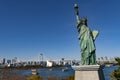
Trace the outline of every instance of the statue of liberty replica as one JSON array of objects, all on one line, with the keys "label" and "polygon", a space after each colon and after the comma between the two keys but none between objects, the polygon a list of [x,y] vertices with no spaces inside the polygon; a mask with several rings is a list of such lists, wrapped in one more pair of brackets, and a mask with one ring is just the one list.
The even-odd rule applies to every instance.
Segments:
[{"label": "statue of liberty replica", "polygon": [[74,6],[77,22],[77,29],[79,34],[78,38],[80,42],[81,56],[81,65],[77,66],[72,66],[72,67],[75,71],[75,80],[105,80],[103,72],[102,68],[103,69],[104,68],[100,65],[97,65],[96,58],[95,50],[96,51],[95,43],[94,43],[96,38],[98,35],[98,31],[94,30],[95,31],[91,31],[87,24],[87,18],[79,18],[78,6],[76,3]]},{"label": "statue of liberty replica", "polygon": [[96,38],[98,34],[98,31],[94,30],[95,31],[91,31],[87,24],[87,18],[79,18],[79,15],[78,6],[76,3],[74,6],[77,22],[77,29],[79,34],[78,38],[80,42],[81,54],[81,65],[96,65],[96,56],[95,52],[96,48],[94,43]]}]

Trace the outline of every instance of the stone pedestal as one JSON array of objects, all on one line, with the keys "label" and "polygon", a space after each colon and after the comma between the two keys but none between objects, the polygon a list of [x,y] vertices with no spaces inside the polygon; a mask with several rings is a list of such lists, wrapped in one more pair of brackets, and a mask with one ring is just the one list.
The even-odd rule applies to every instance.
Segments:
[{"label": "stone pedestal", "polygon": [[105,80],[104,77],[102,69],[103,68],[99,65],[83,65],[79,66],[72,66],[72,67],[75,71],[75,80]]}]

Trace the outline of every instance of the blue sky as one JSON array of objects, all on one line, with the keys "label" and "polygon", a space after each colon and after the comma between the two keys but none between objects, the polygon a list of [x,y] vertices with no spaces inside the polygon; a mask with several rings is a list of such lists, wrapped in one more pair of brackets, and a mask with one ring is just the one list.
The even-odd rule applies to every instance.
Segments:
[{"label": "blue sky", "polygon": [[42,52],[45,59],[59,59],[63,58],[68,59],[79,59],[80,57],[80,48],[78,38],[77,39],[78,34],[76,26],[76,20],[74,11],[73,7],[74,3],[78,3],[79,7],[80,16],[84,16],[88,18],[88,25],[91,29],[92,30],[99,30],[99,35],[95,42],[96,46],[96,53],[97,57],[106,56],[111,57],[115,56],[119,56],[120,50],[119,43],[120,39],[119,34],[120,36],[120,8],[120,4],[119,6],[120,0],[0,0],[0,58],[4,57],[10,59],[16,57],[20,59],[26,60],[33,59],[38,59],[38,55]]}]

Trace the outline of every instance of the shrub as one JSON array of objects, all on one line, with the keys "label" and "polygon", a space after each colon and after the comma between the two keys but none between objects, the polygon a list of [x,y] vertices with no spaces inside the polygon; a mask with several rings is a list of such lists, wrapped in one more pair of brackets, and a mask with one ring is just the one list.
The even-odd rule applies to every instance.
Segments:
[{"label": "shrub", "polygon": [[59,76],[58,78],[58,75],[51,75],[47,77],[47,80],[58,80]]},{"label": "shrub", "polygon": [[17,73],[4,70],[3,69],[0,73],[0,80],[26,80],[25,76],[17,74]]},{"label": "shrub", "polygon": [[119,59],[118,57],[114,59],[117,61],[119,66],[117,70],[114,70],[111,74],[110,72],[111,80],[120,80],[120,57]]},{"label": "shrub", "polygon": [[74,80],[74,75],[72,75],[68,77],[61,80]]},{"label": "shrub", "polygon": [[26,80],[42,80],[42,77],[35,75],[30,77]]}]

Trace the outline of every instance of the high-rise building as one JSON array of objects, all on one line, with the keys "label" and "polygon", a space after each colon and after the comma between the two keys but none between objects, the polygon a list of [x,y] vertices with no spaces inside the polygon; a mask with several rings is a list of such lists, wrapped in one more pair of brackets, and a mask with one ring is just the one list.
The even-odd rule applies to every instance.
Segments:
[{"label": "high-rise building", "polygon": [[14,57],[14,59],[12,59],[12,64],[17,63],[17,57]]},{"label": "high-rise building", "polygon": [[2,64],[5,64],[5,58],[3,58]]},{"label": "high-rise building", "polygon": [[11,64],[11,60],[8,59],[7,62],[7,64]]}]

